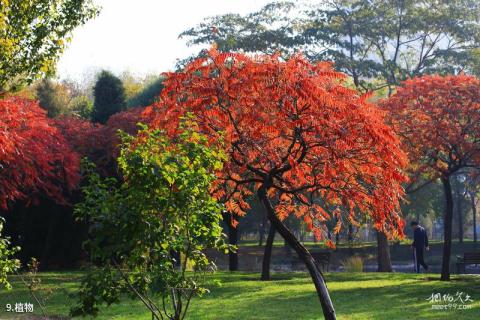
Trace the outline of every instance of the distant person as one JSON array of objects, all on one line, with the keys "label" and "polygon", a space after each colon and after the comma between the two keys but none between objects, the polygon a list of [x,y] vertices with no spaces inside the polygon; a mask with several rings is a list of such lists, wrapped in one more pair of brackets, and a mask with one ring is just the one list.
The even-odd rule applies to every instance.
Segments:
[{"label": "distant person", "polygon": [[420,271],[420,264],[424,269],[426,271],[428,271],[428,266],[424,260],[424,249],[429,250],[428,237],[425,228],[419,225],[418,221],[412,221],[410,224],[413,230],[414,235],[413,240],[412,247],[414,250],[414,264],[415,270],[418,274]]}]

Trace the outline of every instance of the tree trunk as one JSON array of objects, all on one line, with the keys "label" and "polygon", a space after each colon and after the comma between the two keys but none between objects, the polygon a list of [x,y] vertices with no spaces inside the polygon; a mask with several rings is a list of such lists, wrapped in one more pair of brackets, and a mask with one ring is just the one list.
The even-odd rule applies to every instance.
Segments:
[{"label": "tree trunk", "polygon": [[292,249],[295,250],[299,257],[305,264],[310,274],[316,288],[319,299],[322,307],[324,318],[328,320],[336,319],[336,315],[322,272],[316,264],[314,259],[308,250],[298,241],[293,234],[282,222],[277,216],[266,194],[267,186],[263,185],[258,189],[258,195],[260,200],[264,206],[267,213],[267,216],[271,223],[283,238],[287,240]]},{"label": "tree trunk", "polygon": [[[228,236],[229,244],[232,245],[236,246],[238,242],[238,231],[236,227],[232,226],[230,219],[231,219],[230,215],[228,213],[223,215],[224,222],[227,226],[228,230]],[[229,250],[229,270],[232,271],[238,271],[238,249],[234,251]]]},{"label": "tree trunk", "polygon": [[273,246],[274,239],[276,231],[272,223],[270,226],[266,244],[263,257],[262,266],[261,280],[265,281],[270,280],[271,280],[270,273],[270,265]]},{"label": "tree trunk", "polygon": [[377,271],[380,272],[393,272],[390,256],[388,241],[387,237],[384,232],[377,231],[376,233],[377,237],[377,257],[378,267]]},{"label": "tree trunk", "polygon": [[473,235],[474,243],[477,244],[477,230],[476,219],[477,211],[475,201],[475,195],[473,192],[470,194],[471,202],[471,206],[473,217],[473,221],[472,219],[473,225]]},{"label": "tree trunk", "polygon": [[443,184],[446,202],[446,205],[444,217],[444,237],[443,254],[442,263],[441,280],[446,281],[450,281],[450,259],[451,253],[452,231],[453,209],[453,203],[452,190],[450,182],[449,176],[440,178]]},{"label": "tree trunk", "polygon": [[463,219],[462,214],[463,208],[461,186],[457,186],[457,192],[456,199],[457,205],[456,207],[458,219],[458,237],[459,243],[463,243],[464,234],[463,225]]},{"label": "tree trunk", "polygon": [[352,244],[353,240],[353,234],[354,230],[353,229],[353,225],[350,223],[349,222],[348,229],[348,233],[347,238],[350,245]]},{"label": "tree trunk", "polygon": [[260,225],[259,232],[259,246],[262,246],[263,244],[263,243],[265,232],[267,221],[268,221],[266,216],[265,214]]}]

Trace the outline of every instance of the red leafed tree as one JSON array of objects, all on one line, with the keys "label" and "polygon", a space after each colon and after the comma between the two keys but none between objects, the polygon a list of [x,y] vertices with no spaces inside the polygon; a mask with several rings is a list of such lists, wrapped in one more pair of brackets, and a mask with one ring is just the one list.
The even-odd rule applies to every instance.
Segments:
[{"label": "red leafed tree", "polygon": [[[305,263],[315,284],[325,318],[334,320],[335,312],[323,276],[311,255],[281,220],[292,214],[304,220],[317,237],[325,231],[323,222],[335,216],[341,218],[340,210],[346,210],[351,221],[356,222],[356,215],[360,213],[369,215],[377,228],[391,235],[402,236],[403,222],[398,214],[399,200],[403,192],[400,184],[406,180],[401,170],[407,159],[398,146],[398,140],[391,130],[384,124],[381,111],[352,90],[341,85],[345,75],[333,71],[330,63],[310,64],[299,54],[284,62],[277,55],[248,56],[240,54],[221,53],[212,48],[206,56],[190,63],[182,72],[168,74],[160,101],[147,109],[146,114],[154,125],[159,125],[174,135],[178,129],[179,118],[187,113],[194,114],[201,130],[215,143],[222,140],[230,159],[217,182],[216,196],[227,198],[226,209],[238,215],[243,215],[248,206],[243,199],[254,189],[265,208],[269,220]],[[337,233],[343,224],[339,218]]]},{"label": "red leafed tree", "polygon": [[[458,76],[425,76],[406,81],[395,94],[383,103],[385,109],[388,109],[394,129],[402,139],[404,147],[411,161],[411,175],[417,180],[421,178],[433,179],[440,178],[444,188],[446,200],[446,207],[444,219],[444,241],[441,280],[450,280],[450,265],[453,207],[452,193],[450,180],[453,175],[463,168],[480,168],[480,80],[472,76],[460,75]],[[416,183],[422,185],[421,181]]]},{"label": "red leafed tree", "polygon": [[65,193],[77,185],[79,174],[79,159],[76,153],[72,151],[61,133],[54,125],[53,121],[46,117],[46,112],[34,101],[18,98],[0,99],[0,209],[6,210],[11,203],[18,200],[25,200],[29,202],[36,199],[40,194],[45,195],[60,203],[65,201]]}]

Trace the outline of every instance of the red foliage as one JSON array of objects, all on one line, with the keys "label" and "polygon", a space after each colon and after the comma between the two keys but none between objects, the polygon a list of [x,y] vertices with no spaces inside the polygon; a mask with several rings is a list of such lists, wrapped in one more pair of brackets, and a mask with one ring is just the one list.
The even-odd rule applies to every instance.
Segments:
[{"label": "red foliage", "polygon": [[118,146],[120,141],[118,129],[133,135],[137,132],[138,128],[137,123],[141,121],[141,114],[143,109],[135,108],[112,115],[106,125],[95,124],[88,120],[71,117],[62,117],[55,120],[57,126],[62,132],[73,149],[82,157],[86,157],[97,165],[97,169],[105,175],[115,175],[116,161],[119,150]]},{"label": "red foliage", "polygon": [[480,163],[480,80],[474,77],[465,75],[441,77],[443,76],[425,76],[406,81],[398,90],[398,92],[383,103],[383,107],[389,110],[390,120],[395,130],[402,138],[404,149],[408,151],[413,176],[420,177],[425,173],[432,178],[442,176],[447,177],[462,168],[467,167],[478,167]]},{"label": "red foliage", "polygon": [[179,128],[179,118],[189,112],[194,114],[201,130],[213,144],[223,140],[229,159],[216,185],[216,196],[225,199],[227,210],[241,216],[249,208],[244,198],[251,193],[252,186],[267,188],[269,198],[275,202],[277,215],[282,218],[292,214],[303,219],[318,237],[325,221],[336,217],[339,221],[336,231],[341,227],[341,212],[347,212],[350,220],[355,223],[357,213],[370,215],[377,228],[389,234],[402,236],[403,222],[398,214],[400,198],[403,192],[401,185],[406,179],[401,170],[406,164],[406,157],[398,147],[399,141],[389,127],[384,124],[382,111],[369,103],[355,91],[341,85],[345,75],[334,71],[329,63],[310,64],[299,54],[284,62],[277,56],[261,56],[251,57],[241,54],[220,53],[212,48],[207,57],[197,59],[187,66],[183,72],[169,74],[160,101],[147,109],[145,114],[153,124],[164,128],[173,136]]},{"label": "red foliage", "polygon": [[0,209],[7,209],[9,203],[18,200],[35,200],[41,193],[61,203],[65,201],[65,192],[75,187],[78,181],[79,158],[76,153],[72,151],[63,136],[55,126],[52,120],[46,117],[45,111],[41,109],[37,103],[30,100],[18,98],[8,98],[0,100]]}]

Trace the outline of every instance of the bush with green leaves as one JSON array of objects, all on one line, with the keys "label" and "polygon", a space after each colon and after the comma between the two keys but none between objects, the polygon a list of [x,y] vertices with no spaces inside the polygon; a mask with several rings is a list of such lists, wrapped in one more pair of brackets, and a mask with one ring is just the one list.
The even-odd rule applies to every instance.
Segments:
[{"label": "bush with green leaves", "polygon": [[20,264],[18,260],[13,258],[14,254],[19,251],[19,247],[12,247],[10,242],[8,238],[2,237],[2,233],[3,227],[5,221],[3,217],[0,217],[0,285],[5,287],[7,289],[11,289],[11,285],[8,281],[8,275],[15,272],[19,268]]},{"label": "bush with green leaves", "polygon": [[190,120],[185,120],[182,132],[174,139],[169,139],[161,130],[149,130],[145,127],[134,137],[122,133],[122,148],[118,161],[123,179],[122,183],[110,178],[103,179],[96,173],[93,164],[84,164],[87,182],[83,189],[84,201],[77,205],[75,210],[78,217],[88,222],[90,229],[90,239],[87,243],[94,266],[83,280],[79,295],[79,304],[71,310],[72,315],[96,315],[101,304],[118,303],[123,295],[140,299],[151,312],[153,319],[184,319],[191,298],[208,290],[201,285],[204,274],[215,267],[205,256],[204,249],[210,247],[227,250],[220,224],[223,207],[210,194],[211,183],[216,179],[215,172],[221,169],[225,156],[221,151],[208,146],[206,138],[195,132],[195,124]]}]

